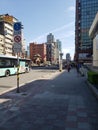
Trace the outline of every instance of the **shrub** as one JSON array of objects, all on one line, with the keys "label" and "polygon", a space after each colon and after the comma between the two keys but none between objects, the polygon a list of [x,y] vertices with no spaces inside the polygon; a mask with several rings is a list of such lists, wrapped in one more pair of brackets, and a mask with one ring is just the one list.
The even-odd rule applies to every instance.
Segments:
[{"label": "shrub", "polygon": [[97,84],[98,86],[98,73],[96,72],[90,71],[89,70],[87,74],[88,76],[88,81],[93,84]]}]

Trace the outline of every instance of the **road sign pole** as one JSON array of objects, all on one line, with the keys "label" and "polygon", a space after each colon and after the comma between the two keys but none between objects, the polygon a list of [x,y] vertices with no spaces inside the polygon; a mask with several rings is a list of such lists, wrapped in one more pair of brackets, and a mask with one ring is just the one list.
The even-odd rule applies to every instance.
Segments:
[{"label": "road sign pole", "polygon": [[14,53],[17,53],[17,93],[21,92],[19,90],[19,61],[18,52],[19,54],[22,50],[21,37],[21,22],[15,22],[13,26],[14,30],[14,43],[13,47]]},{"label": "road sign pole", "polygon": [[17,93],[21,92],[19,90],[19,61],[18,52],[17,55]]}]

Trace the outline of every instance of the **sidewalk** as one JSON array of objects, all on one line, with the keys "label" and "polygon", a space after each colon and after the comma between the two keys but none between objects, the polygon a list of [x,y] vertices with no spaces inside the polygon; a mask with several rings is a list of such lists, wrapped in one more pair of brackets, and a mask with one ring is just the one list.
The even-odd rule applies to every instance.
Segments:
[{"label": "sidewalk", "polygon": [[[12,105],[11,107],[9,101],[4,104],[0,104],[5,106],[3,107],[5,108],[1,109],[0,110],[0,130],[98,130],[98,103],[96,99],[93,95],[91,90],[89,88],[85,82],[86,81],[86,77],[82,77],[79,75],[77,75],[76,70],[72,69],[69,73],[66,71],[61,72],[51,79],[46,79],[44,78],[37,81],[32,82],[22,87],[21,90],[25,93],[15,94],[12,92],[2,95],[0,98],[4,98],[9,99],[11,103],[12,101]],[[8,106],[5,105],[8,103]]]}]

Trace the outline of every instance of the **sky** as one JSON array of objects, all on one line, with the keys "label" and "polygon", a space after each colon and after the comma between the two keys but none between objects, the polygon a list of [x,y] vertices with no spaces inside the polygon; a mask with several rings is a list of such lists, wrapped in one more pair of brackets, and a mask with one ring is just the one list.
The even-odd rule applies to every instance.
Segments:
[{"label": "sky", "polygon": [[47,35],[50,33],[52,33],[53,34],[55,39],[59,39],[61,41],[62,45],[63,58],[66,58],[66,53],[70,53],[72,60],[74,56],[75,44],[75,0],[1,0],[0,3],[0,14],[8,14],[13,16],[19,20],[22,24],[24,29],[23,30],[24,39],[26,40],[26,46],[27,46],[32,42],[36,42],[40,44],[43,43],[45,43],[47,39]]}]

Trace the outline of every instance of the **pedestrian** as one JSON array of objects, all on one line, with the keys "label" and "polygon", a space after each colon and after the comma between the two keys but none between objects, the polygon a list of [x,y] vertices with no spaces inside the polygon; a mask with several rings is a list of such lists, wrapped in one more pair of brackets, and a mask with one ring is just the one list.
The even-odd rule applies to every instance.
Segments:
[{"label": "pedestrian", "polygon": [[79,63],[77,63],[76,66],[77,73],[80,73],[81,64]]},{"label": "pedestrian", "polygon": [[69,63],[67,66],[68,73],[69,72],[70,72],[71,67]]}]

